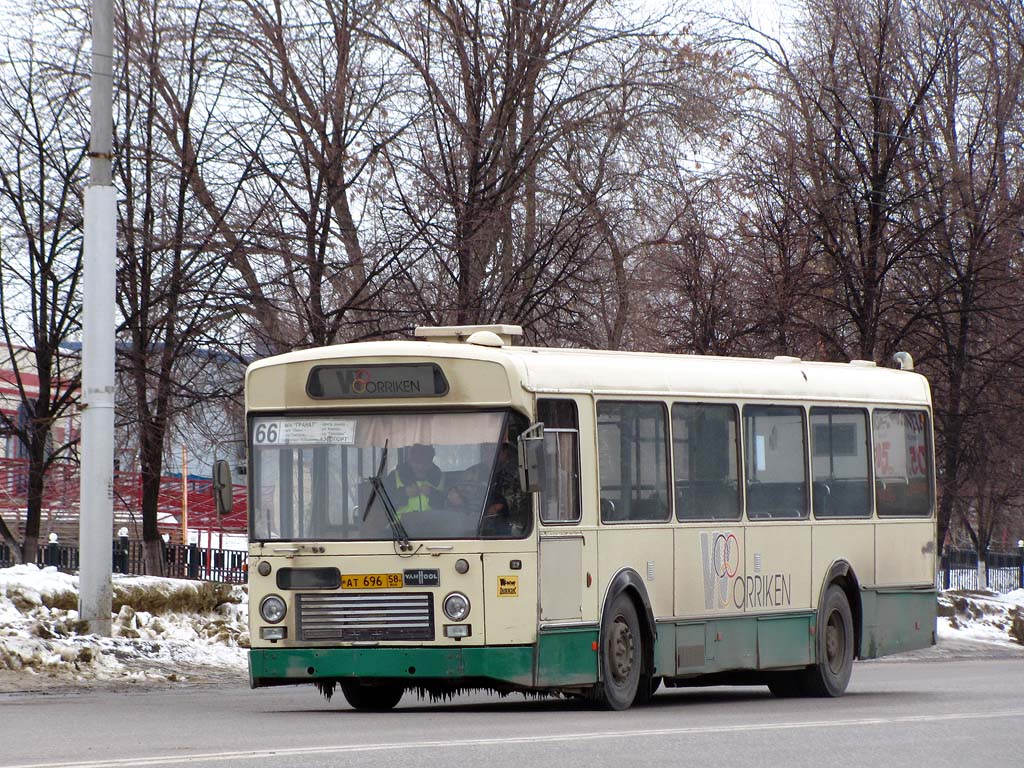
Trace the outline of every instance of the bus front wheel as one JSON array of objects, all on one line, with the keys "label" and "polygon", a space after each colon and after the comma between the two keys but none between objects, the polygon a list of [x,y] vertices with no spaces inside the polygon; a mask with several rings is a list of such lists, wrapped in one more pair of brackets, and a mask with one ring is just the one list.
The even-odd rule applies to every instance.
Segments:
[{"label": "bus front wheel", "polygon": [[404,687],[392,684],[365,685],[350,681],[341,682],[342,693],[349,704],[356,710],[373,711],[385,711],[394,708],[400,700],[404,692]]},{"label": "bus front wheel", "polygon": [[842,588],[836,584],[831,584],[828,588],[817,625],[817,662],[802,673],[800,681],[801,687],[806,695],[817,697],[837,697],[843,694],[849,682],[852,670],[854,650],[854,634],[852,616],[848,599]]},{"label": "bus front wheel", "polygon": [[592,697],[596,704],[614,710],[625,710],[634,703],[641,683],[644,654],[643,638],[634,602],[625,594],[619,594],[612,601],[602,620],[600,658],[601,681],[593,688]]}]

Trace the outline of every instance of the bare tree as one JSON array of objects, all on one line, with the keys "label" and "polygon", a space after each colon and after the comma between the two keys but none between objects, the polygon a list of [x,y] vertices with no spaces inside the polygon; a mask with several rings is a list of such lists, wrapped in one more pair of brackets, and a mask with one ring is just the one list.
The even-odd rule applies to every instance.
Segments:
[{"label": "bare tree", "polygon": [[1024,157],[1019,149],[1024,133],[1019,116],[1024,96],[1024,19],[1018,2],[957,4],[963,16],[954,44],[945,49],[935,86],[918,117],[916,184],[928,190],[915,204],[930,257],[913,272],[906,291],[926,321],[915,334],[922,364],[934,387],[941,493],[938,526],[940,547],[953,520],[961,516],[983,560],[988,541],[1001,516],[1012,511],[1010,502],[1018,493],[1016,475],[998,455],[1014,443],[1021,400],[1017,386],[1024,347],[1024,328],[1019,311],[1021,291],[1020,255],[1024,246],[1018,223],[1024,214]]},{"label": "bare tree", "polygon": [[224,34],[238,41],[238,71],[251,96],[266,109],[267,121],[258,133],[239,136],[252,155],[254,171],[271,186],[275,218],[263,235],[280,261],[271,267],[261,291],[274,305],[290,332],[289,345],[321,345],[369,337],[395,327],[395,312],[382,314],[382,298],[406,254],[401,242],[387,239],[386,224],[376,202],[384,171],[379,162],[382,152],[402,129],[384,117],[402,85],[393,72],[389,53],[360,26],[359,19],[378,16],[387,5],[379,0],[320,0],[308,3],[247,2],[234,30]]},{"label": "bare tree", "polygon": [[81,129],[86,123],[80,92],[86,74],[74,46],[66,60],[50,60],[49,52],[30,39],[20,48],[7,47],[7,62],[0,66],[0,245],[0,324],[19,404],[18,414],[0,413],[0,427],[17,441],[27,461],[25,528],[22,540],[0,519],[0,533],[25,563],[36,559],[46,473],[54,462],[68,458],[75,435],[66,429],[59,440],[54,426],[76,403],[79,374],[76,355],[63,346],[79,328],[79,282],[81,274],[81,195],[86,138]]},{"label": "bare tree", "polygon": [[199,169],[183,161],[174,148],[193,147],[197,156],[204,155],[218,95],[203,91],[212,62],[202,4],[191,10],[163,7],[155,3],[119,5],[121,68],[116,173],[123,196],[119,225],[121,237],[117,292],[124,342],[118,350],[120,379],[130,393],[128,410],[119,414],[122,428],[127,427],[137,448],[141,483],[142,536],[147,573],[163,574],[163,548],[158,523],[158,507],[169,437],[176,420],[212,395],[197,372],[213,356],[206,343],[231,322],[231,303],[224,301],[223,290],[230,259],[216,224],[195,198],[193,178]]},{"label": "bare tree", "polygon": [[[792,131],[790,146],[794,149],[796,205],[805,213],[807,230],[813,237],[816,282],[810,289],[825,308],[814,321],[823,352],[830,357],[874,359],[894,350],[918,317],[907,317],[896,273],[912,269],[913,261],[922,257],[920,222],[911,221],[914,201],[923,192],[906,168],[916,161],[916,118],[931,89],[960,19],[954,11],[934,17],[924,4],[897,0],[871,0],[865,3],[842,0],[809,0],[804,4],[799,45],[790,53],[777,41],[764,36],[758,53],[775,68],[769,87],[778,104],[779,131]],[[917,44],[926,29],[930,45]]]}]

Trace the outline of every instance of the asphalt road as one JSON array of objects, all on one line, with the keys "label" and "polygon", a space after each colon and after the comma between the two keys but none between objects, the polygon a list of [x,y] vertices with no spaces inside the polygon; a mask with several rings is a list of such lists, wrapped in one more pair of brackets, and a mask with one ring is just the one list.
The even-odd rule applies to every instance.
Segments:
[{"label": "asphalt road", "polygon": [[848,695],[836,700],[776,700],[763,688],[661,689],[650,706],[621,713],[591,711],[572,702],[470,695],[435,704],[407,694],[396,711],[383,714],[355,713],[348,708],[340,694],[327,704],[311,686],[252,691],[242,686],[207,686],[66,693],[0,695],[0,766],[80,768],[193,765],[314,767],[325,766],[511,767],[690,766],[725,768],[744,766],[899,766],[1013,768],[1024,766],[1024,659],[1016,658],[969,661],[906,661],[857,664]]}]

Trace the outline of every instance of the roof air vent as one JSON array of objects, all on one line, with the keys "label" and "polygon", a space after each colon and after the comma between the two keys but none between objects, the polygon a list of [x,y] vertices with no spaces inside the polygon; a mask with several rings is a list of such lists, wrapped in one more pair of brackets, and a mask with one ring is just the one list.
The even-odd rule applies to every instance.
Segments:
[{"label": "roof air vent", "polygon": [[499,348],[504,346],[504,342],[499,335],[491,331],[476,331],[466,339],[468,344],[487,347]]},{"label": "roof air vent", "polygon": [[[469,341],[475,344],[481,344],[485,346],[498,346],[511,345],[524,334],[520,325],[500,325],[487,325],[448,326],[434,327],[417,327],[414,332],[415,337],[424,339],[431,342],[450,343],[461,343]],[[496,344],[477,341],[472,341],[470,338],[481,332],[485,332],[498,338],[501,344]]]}]

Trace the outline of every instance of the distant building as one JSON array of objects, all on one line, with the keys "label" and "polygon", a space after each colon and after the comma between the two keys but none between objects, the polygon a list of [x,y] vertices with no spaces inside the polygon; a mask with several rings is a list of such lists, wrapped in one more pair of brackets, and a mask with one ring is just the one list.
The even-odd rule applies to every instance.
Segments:
[{"label": "distant building", "polygon": [[[187,463],[190,515],[189,527],[211,526],[212,502],[210,483],[213,461],[223,458],[231,462],[236,485],[245,482],[244,414],[241,395],[245,363],[221,354],[199,349],[186,360],[189,398],[177,403],[170,421],[164,447],[159,518],[161,527],[180,530],[183,461]],[[10,426],[25,423],[30,416],[18,388],[15,362],[24,388],[30,396],[38,392],[38,378],[29,348],[16,348],[14,361],[5,347],[0,347],[0,411],[11,423],[0,420],[0,513],[12,528],[19,531],[24,523],[27,486],[27,450]],[[127,525],[133,539],[141,536],[138,424],[132,417],[133,402],[124,374],[118,376],[117,415],[115,430],[114,530]],[[54,531],[64,540],[77,537],[79,486],[77,446],[67,453],[67,459],[54,462],[47,474],[41,532],[44,537]],[[77,439],[80,428],[80,411],[74,403],[52,428],[51,444],[56,447]],[[77,371],[82,344],[75,342],[62,346],[67,370]],[[226,526],[230,531],[244,528],[244,494],[236,493],[236,515]]]}]

